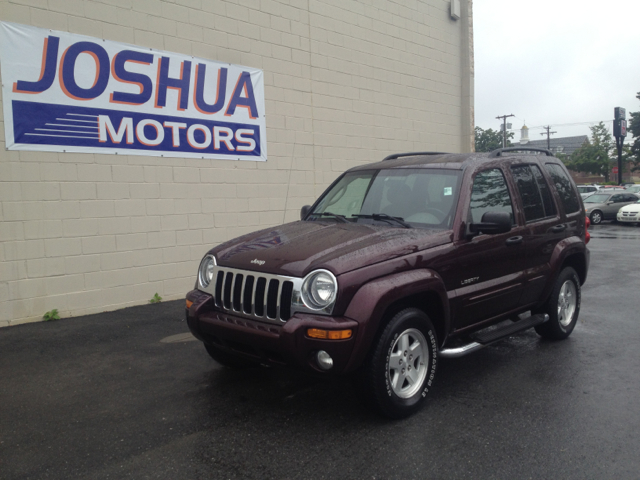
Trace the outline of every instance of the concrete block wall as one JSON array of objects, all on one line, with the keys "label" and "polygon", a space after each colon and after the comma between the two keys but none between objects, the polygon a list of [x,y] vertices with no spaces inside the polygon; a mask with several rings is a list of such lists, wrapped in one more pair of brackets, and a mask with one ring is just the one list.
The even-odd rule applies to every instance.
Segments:
[{"label": "concrete block wall", "polygon": [[210,247],[244,233],[297,219],[301,205],[309,204],[346,168],[380,159],[392,152],[429,150],[458,152],[469,150],[473,96],[468,87],[473,65],[469,58],[470,24],[449,19],[449,0],[372,0],[352,2],[341,0],[174,0],[0,0],[0,19],[263,69],[265,77],[268,162],[248,162],[118,155],[25,152],[7,151],[4,142],[4,123],[0,123],[0,326],[40,320],[45,312],[57,308],[63,317],[104,311],[147,302],[156,292],[165,299],[180,299],[193,285],[199,260]]}]

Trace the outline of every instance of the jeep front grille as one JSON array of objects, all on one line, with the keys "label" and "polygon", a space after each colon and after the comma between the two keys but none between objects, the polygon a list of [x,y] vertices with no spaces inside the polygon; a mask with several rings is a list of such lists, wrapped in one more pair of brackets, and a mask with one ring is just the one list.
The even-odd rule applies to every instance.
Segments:
[{"label": "jeep front grille", "polygon": [[215,305],[224,311],[252,318],[275,322],[286,322],[291,316],[292,295],[295,281],[300,282],[300,279],[289,277],[255,272],[225,267],[215,266],[211,283],[204,290],[213,296]]}]

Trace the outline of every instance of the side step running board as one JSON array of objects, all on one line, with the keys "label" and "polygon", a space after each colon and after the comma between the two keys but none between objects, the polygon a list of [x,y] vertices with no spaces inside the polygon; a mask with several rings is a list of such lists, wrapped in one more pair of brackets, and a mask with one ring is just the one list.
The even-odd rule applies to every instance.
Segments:
[{"label": "side step running board", "polygon": [[501,328],[486,332],[476,333],[470,336],[475,341],[466,345],[459,347],[440,350],[439,355],[442,358],[457,358],[476,351],[490,344],[507,337],[513,334],[539,325],[549,320],[548,314],[536,314]]}]

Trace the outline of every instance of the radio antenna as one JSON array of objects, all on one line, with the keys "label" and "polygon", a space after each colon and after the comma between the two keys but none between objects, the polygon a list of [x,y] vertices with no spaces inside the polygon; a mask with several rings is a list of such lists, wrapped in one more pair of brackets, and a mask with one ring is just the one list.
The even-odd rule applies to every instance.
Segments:
[{"label": "radio antenna", "polygon": [[283,214],[283,218],[282,222],[284,225],[286,215],[288,200],[289,189],[291,180],[291,173],[293,166],[294,159],[295,155],[296,141],[294,140],[293,148],[291,158],[291,164],[289,170],[288,181]]}]

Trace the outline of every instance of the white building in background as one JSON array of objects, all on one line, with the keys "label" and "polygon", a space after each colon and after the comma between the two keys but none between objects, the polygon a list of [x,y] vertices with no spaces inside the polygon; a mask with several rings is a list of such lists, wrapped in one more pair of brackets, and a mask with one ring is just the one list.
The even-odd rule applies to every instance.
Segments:
[{"label": "white building in background", "polygon": [[[426,150],[460,152],[473,151],[473,48],[471,0],[462,0],[459,18],[452,14],[450,0],[399,1],[213,1],[34,2],[27,0],[0,0],[0,21],[30,28],[30,47],[25,44],[22,66],[10,63],[15,51],[2,43],[3,114],[0,141],[0,326],[40,320],[44,312],[57,308],[63,318],[145,303],[157,293],[166,300],[178,299],[193,286],[198,262],[211,246],[250,231],[296,220],[302,205],[311,203],[344,169],[384,158],[388,153]],[[112,149],[51,146],[48,135],[88,137],[78,128],[34,125],[49,123],[45,107],[62,96],[47,97],[43,87],[63,91],[66,111],[80,126],[84,108],[96,108],[98,142],[112,142]],[[233,158],[242,148],[250,149],[255,129],[264,127],[264,161],[244,161]],[[223,68],[227,68],[225,111],[216,109]],[[262,104],[242,73],[244,65],[252,80],[262,75]],[[225,114],[245,117],[245,127],[223,125]],[[190,121],[210,114],[220,122],[217,128]],[[172,120],[139,117],[150,112],[166,115],[170,105]],[[164,153],[188,142],[190,154]],[[161,152],[152,148],[160,137],[171,144]],[[256,95],[258,113],[252,110],[251,95]],[[126,112],[116,119],[107,112]]]}]

